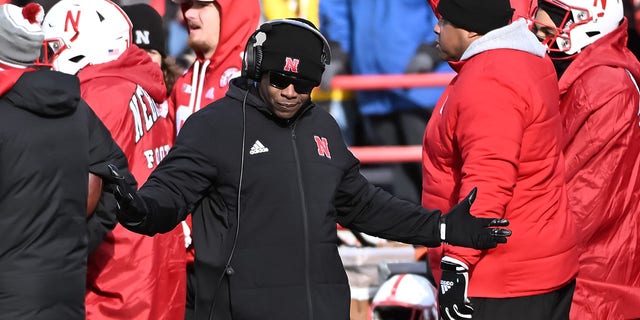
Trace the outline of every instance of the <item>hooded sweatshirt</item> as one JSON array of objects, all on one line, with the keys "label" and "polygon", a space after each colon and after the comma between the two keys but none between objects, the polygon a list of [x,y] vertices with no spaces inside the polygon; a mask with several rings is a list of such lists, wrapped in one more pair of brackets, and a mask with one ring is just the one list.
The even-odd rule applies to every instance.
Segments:
[{"label": "hooded sweatshirt", "polygon": [[260,3],[256,0],[216,0],[220,13],[220,32],[218,44],[214,53],[209,59],[204,59],[201,52],[196,52],[197,59],[186,72],[176,82],[169,99],[170,118],[174,121],[176,134],[190,115],[218,99],[224,97],[231,79],[240,75],[242,64],[242,56],[247,41],[258,25],[260,14]]},{"label": "hooded sweatshirt", "polygon": [[0,243],[0,318],[9,320],[85,319],[84,298],[86,273],[87,229],[86,215],[88,174],[91,168],[101,169],[107,163],[117,164],[127,176],[126,160],[106,129],[80,96],[78,79],[73,76],[47,70],[0,68],[0,214],[3,220],[0,230],[3,239]]},{"label": "hooded sweatshirt", "polygon": [[478,187],[478,195],[470,212],[477,217],[508,218],[513,234],[506,244],[490,250],[476,250],[446,245],[438,249],[429,249],[430,262],[437,280],[440,276],[440,261],[443,255],[450,256],[466,263],[470,269],[468,293],[470,297],[497,298],[519,297],[547,293],[560,288],[574,279],[577,272],[576,238],[573,221],[567,210],[566,190],[564,182],[564,160],[561,150],[562,123],[558,108],[559,98],[557,79],[551,60],[545,55],[546,49],[528,29],[523,19],[506,26],[492,31],[472,43],[453,66],[459,73],[450,83],[432,115],[425,134],[423,146],[423,206],[450,209],[474,187]]},{"label": "hooded sweatshirt", "polygon": [[[180,228],[152,238],[134,234],[117,225],[104,239],[103,243],[89,256],[86,302],[87,319],[178,319],[184,316],[186,288],[186,258],[184,248],[184,236]],[[132,44],[116,61],[87,66],[78,73],[83,97],[109,129],[118,144],[126,154],[131,171],[141,185],[168,151],[173,141],[172,123],[167,117],[167,111],[157,107],[166,98],[166,90],[161,69],[151,60],[146,52]]]}]

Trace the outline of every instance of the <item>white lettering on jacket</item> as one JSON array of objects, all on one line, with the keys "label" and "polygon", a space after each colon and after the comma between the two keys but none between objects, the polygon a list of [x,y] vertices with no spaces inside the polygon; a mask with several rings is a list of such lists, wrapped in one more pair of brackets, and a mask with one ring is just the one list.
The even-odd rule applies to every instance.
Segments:
[{"label": "white lettering on jacket", "polygon": [[147,161],[147,166],[150,170],[151,169],[156,165],[166,156],[170,149],[170,146],[167,144],[153,149],[149,149],[144,151],[143,153]]},{"label": "white lettering on jacket", "polygon": [[132,113],[134,121],[135,143],[139,142],[146,132],[150,130],[158,119],[158,107],[156,103],[142,87],[136,86],[135,91],[130,100],[129,104],[130,110]]}]

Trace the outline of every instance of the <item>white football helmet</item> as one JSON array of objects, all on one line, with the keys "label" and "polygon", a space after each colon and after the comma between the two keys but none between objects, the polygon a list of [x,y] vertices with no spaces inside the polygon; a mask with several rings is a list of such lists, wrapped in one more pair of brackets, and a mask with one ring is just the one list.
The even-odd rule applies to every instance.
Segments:
[{"label": "white football helmet", "polygon": [[45,16],[43,24],[43,30],[45,34],[45,44],[43,49],[47,63],[52,65],[53,69],[70,74],[75,74],[89,64],[99,64],[117,59],[130,45],[132,23],[122,9],[109,0],[61,0],[51,7]]},{"label": "white football helmet", "polygon": [[622,0],[541,0],[539,4],[539,9],[545,10],[545,12],[558,12],[558,9],[565,13],[560,24],[556,26],[550,26],[535,19],[534,22],[556,30],[556,35],[545,38],[543,42],[548,47],[550,52],[561,52],[568,56],[578,53],[584,48],[612,31],[618,27],[624,16]]},{"label": "white football helmet", "polygon": [[370,309],[369,320],[387,320],[391,319],[414,320],[438,320],[438,310],[436,300],[437,289],[423,276],[412,274],[398,274],[391,277],[382,284],[373,299]]}]

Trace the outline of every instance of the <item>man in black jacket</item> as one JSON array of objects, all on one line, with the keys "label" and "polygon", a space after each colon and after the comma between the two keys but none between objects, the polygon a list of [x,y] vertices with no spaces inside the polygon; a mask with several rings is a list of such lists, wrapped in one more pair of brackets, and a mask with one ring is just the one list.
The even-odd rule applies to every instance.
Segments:
[{"label": "man in black jacket", "polygon": [[498,227],[508,225],[507,221],[474,218],[468,212],[476,191],[446,215],[399,199],[367,182],[359,172],[359,163],[345,145],[338,126],[330,114],[310,102],[310,93],[319,83],[325,66],[330,60],[329,47],[322,35],[305,19],[267,21],[250,37],[245,51],[242,77],[234,79],[226,96],[191,116],[184,125],[172,150],[137,193],[118,181],[117,169],[112,180],[121,209],[117,219],[130,230],[150,235],[171,230],[192,211],[197,284],[196,319],[301,319],[318,320],[349,319],[349,285],[338,252],[336,222],[350,229],[393,240],[436,247],[443,241],[458,245],[489,248],[504,242],[511,231]]},{"label": "man in black jacket", "polygon": [[[135,181],[126,169],[127,162],[122,152],[112,139],[108,130],[80,97],[79,80],[75,77],[32,66],[39,54],[44,38],[38,18],[43,9],[34,2],[23,9],[11,4],[0,5],[0,216],[2,220],[0,227],[0,320],[45,320],[56,319],[85,320],[84,300],[88,243],[87,220],[87,190],[89,171],[104,175],[107,162],[122,168],[135,189]],[[113,214],[117,205],[112,194],[106,192],[96,210]]]}]

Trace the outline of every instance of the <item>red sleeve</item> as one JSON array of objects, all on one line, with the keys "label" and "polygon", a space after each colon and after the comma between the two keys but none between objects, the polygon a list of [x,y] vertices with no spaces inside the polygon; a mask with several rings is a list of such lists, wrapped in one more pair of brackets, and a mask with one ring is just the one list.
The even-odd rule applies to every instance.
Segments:
[{"label": "red sleeve", "polygon": [[[128,105],[135,90],[135,84],[128,82],[113,82],[104,80],[93,79],[90,84],[81,86],[83,98],[109,130],[115,141],[127,156],[130,162],[130,169],[132,166],[131,159],[135,146],[135,137],[132,133],[134,119],[130,112],[123,116],[121,106]],[[105,96],[104,92],[109,92],[110,96]],[[117,96],[111,96],[115,92],[120,94]]]},{"label": "red sleeve", "polygon": [[[457,122],[454,129],[454,139],[458,144],[462,164],[459,197],[461,201],[474,187],[478,187],[478,194],[471,211],[476,217],[487,217],[504,218],[506,205],[511,201],[517,177],[522,139],[525,126],[525,120],[518,106],[518,100],[505,85],[493,79],[476,79],[472,85],[465,86],[463,91],[457,91],[463,95],[456,100],[461,102],[457,109]],[[445,253],[467,262],[472,266],[476,263],[482,251],[459,247],[445,246]]]}]

